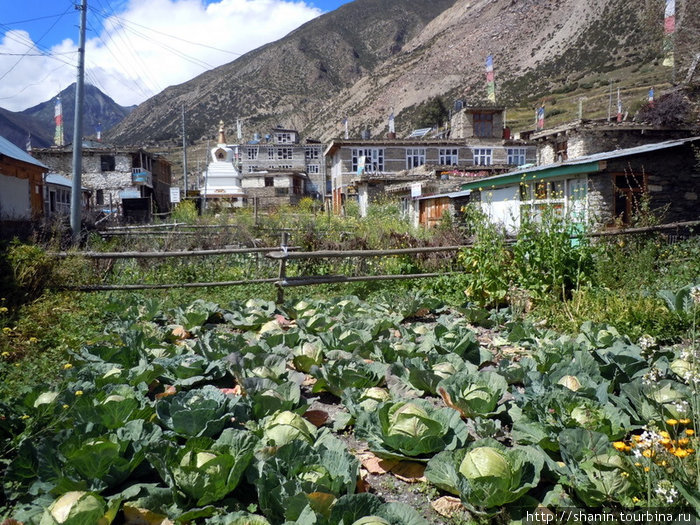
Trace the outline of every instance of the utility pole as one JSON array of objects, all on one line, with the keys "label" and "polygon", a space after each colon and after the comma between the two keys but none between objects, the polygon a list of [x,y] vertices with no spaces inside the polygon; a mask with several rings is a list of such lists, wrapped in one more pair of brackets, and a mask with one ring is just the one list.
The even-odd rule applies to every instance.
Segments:
[{"label": "utility pole", "polygon": [[187,155],[186,137],[185,124],[185,108],[183,102],[182,109],[182,134],[183,156],[183,162],[184,184],[184,197],[187,197],[188,182]]},{"label": "utility pole", "polygon": [[82,173],[82,127],[84,83],[85,43],[87,0],[82,0],[80,7],[75,7],[81,11],[81,17],[79,39],[79,52],[75,99],[73,149],[73,172],[71,194],[71,207],[70,222],[73,243],[78,244],[80,240],[81,227],[82,185],[81,177]]}]

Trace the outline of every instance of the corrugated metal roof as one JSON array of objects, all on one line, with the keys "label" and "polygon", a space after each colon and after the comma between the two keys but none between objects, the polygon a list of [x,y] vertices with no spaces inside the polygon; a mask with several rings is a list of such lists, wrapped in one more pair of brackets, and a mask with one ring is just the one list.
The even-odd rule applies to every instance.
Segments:
[{"label": "corrugated metal roof", "polygon": [[679,146],[688,143],[700,140],[700,136],[671,140],[623,149],[592,154],[557,163],[525,168],[494,176],[478,180],[479,185],[497,184],[499,180],[508,178],[519,175],[532,174],[557,168],[569,166],[574,166],[617,158],[646,153]]},{"label": "corrugated metal roof", "polygon": [[469,196],[473,190],[463,190],[461,191],[452,192],[430,195],[420,196],[415,198],[415,200],[422,200],[439,198],[448,197],[452,199],[456,198]]},{"label": "corrugated metal roof", "polygon": [[[72,187],[72,180],[62,175],[55,173],[48,173],[44,179],[46,184],[50,184],[67,187]],[[88,191],[87,187],[81,186],[81,191]]]},{"label": "corrugated metal roof", "polygon": [[0,154],[23,162],[35,165],[42,168],[48,169],[49,168],[37,160],[29,154],[18,147],[5,138],[0,136]]},{"label": "corrugated metal roof", "polygon": [[45,176],[45,181],[47,184],[51,184],[65,186],[72,186],[71,180],[66,177],[56,173],[50,173]]}]

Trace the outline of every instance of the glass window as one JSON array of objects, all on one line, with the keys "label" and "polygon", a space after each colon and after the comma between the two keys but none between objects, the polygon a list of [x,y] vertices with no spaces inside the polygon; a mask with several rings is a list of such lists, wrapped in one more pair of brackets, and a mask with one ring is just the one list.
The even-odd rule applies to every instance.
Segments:
[{"label": "glass window", "polygon": [[479,137],[492,137],[493,133],[493,113],[487,113],[475,112],[473,115],[473,122],[474,136]]},{"label": "glass window", "polygon": [[421,166],[425,164],[425,148],[406,148],[406,165],[407,169],[409,169]]},{"label": "glass window", "polygon": [[307,147],[305,150],[305,156],[306,160],[315,160],[319,158],[319,148],[311,147]]},{"label": "glass window", "polygon": [[246,153],[247,159],[252,160],[256,160],[258,157],[258,147],[250,147],[246,148]]},{"label": "glass window", "polygon": [[356,173],[364,161],[364,172],[384,172],[384,148],[359,148],[351,150],[352,171]]},{"label": "glass window", "polygon": [[454,148],[439,148],[439,164],[449,166],[458,165],[458,149]]},{"label": "glass window", "polygon": [[493,150],[490,148],[476,148],[473,150],[474,154],[474,164],[477,165],[484,165],[484,166],[493,164]]},{"label": "glass window", "polygon": [[526,148],[507,148],[507,164],[512,165],[520,166],[526,163]]},{"label": "glass window", "polygon": [[281,160],[285,160],[292,159],[293,155],[293,149],[291,148],[278,148],[277,153],[277,159]]}]

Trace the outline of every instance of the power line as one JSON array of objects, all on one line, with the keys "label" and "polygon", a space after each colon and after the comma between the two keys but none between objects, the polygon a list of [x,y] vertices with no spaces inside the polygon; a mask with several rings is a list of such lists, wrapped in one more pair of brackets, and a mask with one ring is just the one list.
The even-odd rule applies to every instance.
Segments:
[{"label": "power line", "polygon": [[[28,52],[35,48],[39,50],[38,45],[41,41],[56,25],[69,11],[71,9],[69,8],[61,15],[56,19],[52,25],[44,32],[40,38],[33,42],[28,51]],[[14,70],[17,65],[25,58],[26,54],[20,57],[1,77],[0,75],[0,80],[4,79],[10,72]]]},{"label": "power line", "polygon": [[[138,90],[148,98],[154,93],[160,91],[160,84],[151,77],[147,66],[143,61],[140,55],[135,50],[125,31],[117,29],[109,33],[111,40],[116,42],[117,37],[122,43],[123,47],[131,56],[135,63],[139,64],[144,78],[147,82],[147,87],[151,92],[146,92],[140,84],[132,79]],[[108,12],[104,8],[103,0],[98,0],[99,4],[103,6],[103,11],[100,12],[91,7],[88,11],[95,15],[101,26],[105,27],[101,20],[107,19]],[[120,59],[113,53],[111,48],[102,38],[100,34],[98,37],[108,51],[121,66],[124,71],[129,71],[130,68],[124,66]],[[116,14],[108,3],[107,6],[112,13],[114,18],[116,18]]]}]

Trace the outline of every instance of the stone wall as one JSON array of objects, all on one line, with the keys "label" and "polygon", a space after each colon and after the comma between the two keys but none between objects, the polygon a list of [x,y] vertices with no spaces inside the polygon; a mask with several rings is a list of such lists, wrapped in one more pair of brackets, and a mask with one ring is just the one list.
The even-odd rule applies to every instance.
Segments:
[{"label": "stone wall", "polygon": [[637,156],[633,159],[616,159],[608,162],[606,173],[631,173],[645,176],[651,212],[660,216],[663,222],[671,222],[697,220],[700,218],[700,158],[695,155],[700,155],[700,148],[687,144],[682,146],[651,152]]}]

